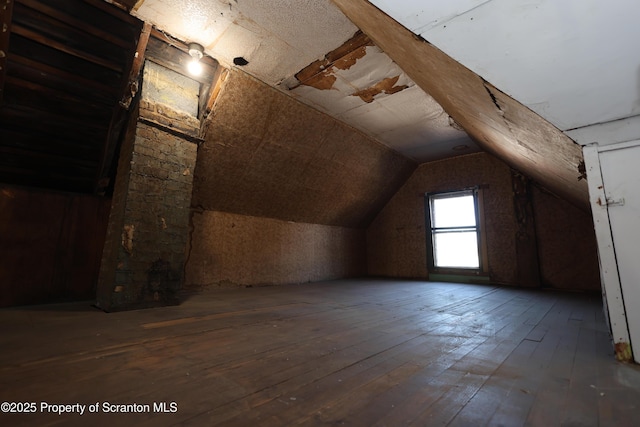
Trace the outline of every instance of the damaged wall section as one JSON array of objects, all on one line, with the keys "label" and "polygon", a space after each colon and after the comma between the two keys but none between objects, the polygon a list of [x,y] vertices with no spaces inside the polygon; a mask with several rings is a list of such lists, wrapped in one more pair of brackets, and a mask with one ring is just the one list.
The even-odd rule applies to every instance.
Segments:
[{"label": "damaged wall section", "polygon": [[[181,92],[158,90],[169,86],[179,86],[181,91],[189,87],[184,81],[185,77],[151,63],[146,64],[143,85],[143,98],[133,111],[128,130],[121,151],[97,292],[98,305],[108,311],[177,303],[177,292],[182,287],[185,259],[185,251],[189,228],[189,210],[197,148],[192,138],[199,133],[199,122],[194,115],[197,111],[197,84],[192,87],[193,94],[190,98],[195,105],[184,105],[186,97]],[[173,104],[173,97],[181,101]],[[153,86],[146,91],[144,85]]]}]

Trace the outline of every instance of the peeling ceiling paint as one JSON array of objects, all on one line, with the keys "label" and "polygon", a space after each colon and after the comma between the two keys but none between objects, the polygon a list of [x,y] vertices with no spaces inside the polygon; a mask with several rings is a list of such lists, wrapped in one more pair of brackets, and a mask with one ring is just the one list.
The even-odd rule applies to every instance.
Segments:
[{"label": "peeling ceiling paint", "polygon": [[[186,42],[197,42],[205,46],[205,52],[227,67],[234,67],[234,58],[241,57],[249,61],[242,70],[297,99],[354,127],[419,163],[481,150],[460,128],[451,127],[448,117],[434,100],[417,86],[389,57],[364,36],[354,37],[359,29],[329,0],[230,0],[226,1],[196,0],[140,0],[132,12],[137,17],[153,24],[169,37],[174,37]],[[325,69],[307,76],[298,73],[314,64]],[[335,58],[328,55],[342,47],[348,52]],[[454,151],[453,147],[462,145],[469,147],[464,152]]]}]

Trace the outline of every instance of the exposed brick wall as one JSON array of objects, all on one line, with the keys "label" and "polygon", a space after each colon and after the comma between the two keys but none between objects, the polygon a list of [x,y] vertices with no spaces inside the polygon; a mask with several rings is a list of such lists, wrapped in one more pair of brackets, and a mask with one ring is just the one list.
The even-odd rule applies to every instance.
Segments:
[{"label": "exposed brick wall", "polygon": [[193,172],[196,160],[197,146],[192,142],[160,127],[138,121],[130,132],[122,150],[115,190],[109,227],[108,246],[103,257],[102,274],[98,296],[100,306],[108,310],[174,303],[176,290],[181,289],[185,259],[185,250],[188,234]]}]

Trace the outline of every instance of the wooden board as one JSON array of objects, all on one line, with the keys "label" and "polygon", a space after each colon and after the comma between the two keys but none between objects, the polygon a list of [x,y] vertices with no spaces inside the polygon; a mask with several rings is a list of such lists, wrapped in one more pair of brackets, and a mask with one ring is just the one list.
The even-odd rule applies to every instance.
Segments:
[{"label": "wooden board", "polygon": [[[88,303],[30,307],[0,311],[0,401],[9,401],[93,404],[98,403],[150,405],[148,412],[137,413],[49,414],[0,414],[1,425],[138,425],[142,426],[337,425],[389,426],[406,425],[640,425],[640,367],[617,362],[612,354],[598,294],[552,292],[493,286],[411,281],[345,280],[312,284],[234,289],[185,294],[182,306],[106,314],[91,308]],[[177,412],[153,412],[153,402],[176,402]]]}]

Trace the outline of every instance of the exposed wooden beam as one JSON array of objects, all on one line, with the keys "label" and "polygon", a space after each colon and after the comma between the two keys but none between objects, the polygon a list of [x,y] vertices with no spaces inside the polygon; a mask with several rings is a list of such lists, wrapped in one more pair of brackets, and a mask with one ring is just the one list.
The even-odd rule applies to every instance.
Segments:
[{"label": "exposed wooden beam", "polygon": [[94,36],[125,49],[129,48],[130,43],[128,40],[118,37],[117,33],[110,32],[95,26],[85,21],[78,19],[59,9],[47,5],[35,0],[17,0],[22,4],[32,9],[42,13],[68,25],[73,28]]},{"label": "exposed wooden beam", "polygon": [[72,85],[75,89],[77,93],[84,93],[92,98],[103,99],[111,105],[116,98],[114,88],[95,80],[89,79],[43,63],[30,58],[23,57],[12,52],[11,57],[12,67],[16,69],[19,74],[24,75],[30,70],[48,81],[53,81],[60,85]]},{"label": "exposed wooden beam", "polygon": [[23,105],[13,104],[10,109],[8,106],[3,107],[2,114],[10,114],[11,109],[20,114],[25,114],[31,117],[32,123],[37,123],[42,126],[46,126],[51,122],[64,126],[76,129],[81,128],[105,131],[109,128],[107,125],[96,121],[90,122],[63,114],[55,113],[48,110],[43,110],[37,105]]},{"label": "exposed wooden beam", "polygon": [[367,1],[363,0],[333,0],[334,4],[359,28],[371,38],[416,84],[433,98],[469,135],[483,149],[583,210],[589,211],[589,200],[586,180],[579,180],[579,166],[582,159],[582,148],[551,124],[520,103],[499,90],[434,46],[417,36]]},{"label": "exposed wooden beam", "polygon": [[137,44],[131,61],[128,65],[129,71],[123,92],[118,105],[114,107],[108,132],[105,138],[98,168],[97,167],[94,189],[94,193],[102,193],[109,184],[110,179],[109,174],[111,168],[118,145],[123,137],[122,132],[128,120],[128,110],[139,88],[140,72],[144,63],[147,48],[152,29],[151,23],[144,22],[139,35]]},{"label": "exposed wooden beam", "polygon": [[205,104],[200,106],[201,116],[201,120],[205,120],[212,110],[216,100],[219,94],[223,84],[227,77],[229,71],[225,67],[219,66],[215,73],[213,82],[208,91],[207,96],[201,97],[206,101]]},{"label": "exposed wooden beam", "polygon": [[[95,64],[48,46],[42,44],[13,32],[11,35],[11,53],[9,60],[13,61],[14,56],[20,56],[42,64],[64,71],[69,78],[74,79],[74,75],[80,78],[79,85],[85,80],[92,80],[104,87],[108,87],[113,97],[114,102],[117,102],[121,93],[121,84],[124,79],[122,73]],[[133,51],[135,45],[130,49]]]},{"label": "exposed wooden beam", "polygon": [[12,33],[14,33],[57,50],[106,68],[119,73],[124,72],[121,64],[108,60],[88,52],[68,46],[64,43],[52,39],[44,35],[17,24],[15,22],[12,28]]},{"label": "exposed wooden beam", "polygon": [[65,168],[69,167],[82,168],[89,170],[93,170],[96,165],[96,161],[67,156],[62,153],[41,152],[32,150],[31,148],[27,148],[0,146],[0,155],[5,156],[13,155],[28,159],[36,159],[39,164],[55,163],[57,168]]},{"label": "exposed wooden beam", "polygon": [[0,104],[1,106],[4,92],[4,85],[6,72],[7,58],[9,50],[9,36],[11,31],[11,27],[13,6],[13,1],[9,0],[6,0],[5,4],[1,7],[4,9],[0,15],[0,27],[1,25],[0,34]]},{"label": "exposed wooden beam", "polygon": [[[54,103],[72,103],[78,106],[79,110],[86,114],[90,114],[95,117],[99,117],[104,110],[104,103],[95,102],[90,98],[88,98],[49,87],[18,77],[8,75],[5,78],[6,83],[15,86],[19,87],[33,93],[37,93],[39,97],[50,100]],[[59,110],[64,109],[63,105],[59,105]]]},{"label": "exposed wooden beam", "polygon": [[123,13],[122,9],[118,5],[124,2],[127,6],[132,0],[125,0],[117,2],[111,2],[114,4],[110,4],[106,1],[102,0],[81,0],[85,3],[95,8],[112,15],[118,19],[130,25],[138,25],[140,21],[135,17],[127,13]]},{"label": "exposed wooden beam", "polygon": [[98,157],[99,149],[96,145],[92,145],[86,144],[86,140],[79,136],[75,135],[75,139],[69,138],[62,134],[57,134],[53,132],[41,132],[36,129],[29,132],[9,128],[3,124],[0,129],[1,146],[33,150],[34,152],[51,153],[58,153],[63,152],[72,153],[75,158],[86,160],[92,160],[95,162]]},{"label": "exposed wooden beam", "polygon": [[128,109],[134,96],[137,93],[139,84],[139,77],[140,71],[144,62],[145,55],[152,27],[150,23],[145,22],[139,38],[132,65],[130,70],[126,89],[119,104],[126,109]]}]

